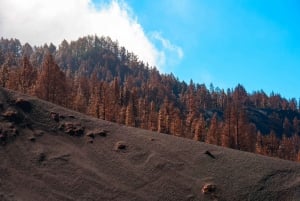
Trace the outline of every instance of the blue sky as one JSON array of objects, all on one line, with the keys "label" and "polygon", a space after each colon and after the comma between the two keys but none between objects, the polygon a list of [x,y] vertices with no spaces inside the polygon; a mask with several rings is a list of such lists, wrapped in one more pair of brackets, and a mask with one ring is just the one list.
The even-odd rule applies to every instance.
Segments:
[{"label": "blue sky", "polygon": [[300,1],[296,0],[186,0],[164,0],[154,1],[126,0],[127,3],[135,14],[146,33],[150,33],[154,30],[159,32],[162,36],[178,46],[181,47],[184,55],[182,59],[178,59],[170,65],[166,64],[165,71],[174,73],[178,78],[188,82],[192,78],[194,82],[210,84],[226,89],[235,87],[240,82],[249,92],[262,89],[268,94],[272,91],[277,92],[288,98],[295,97],[300,97],[300,88],[298,84],[300,76]]},{"label": "blue sky", "polygon": [[63,39],[70,41],[86,35],[110,36],[114,40],[118,40],[119,44],[138,55],[140,59],[159,69],[163,73],[173,73],[176,77],[189,83],[190,79],[197,83],[205,83],[208,87],[211,83],[223,89],[234,88],[239,82],[250,92],[263,89],[268,95],[273,91],[287,98],[300,98],[300,88],[298,82],[300,75],[300,0],[50,0],[32,0],[28,1],[16,0],[0,0],[0,37],[11,38],[17,38],[23,43],[28,42],[32,45],[43,45],[51,42],[58,46]]}]

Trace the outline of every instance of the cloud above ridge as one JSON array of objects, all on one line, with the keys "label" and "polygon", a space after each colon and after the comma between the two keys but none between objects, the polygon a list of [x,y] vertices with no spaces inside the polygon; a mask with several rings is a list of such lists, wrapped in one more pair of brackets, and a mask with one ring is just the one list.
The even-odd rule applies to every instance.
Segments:
[{"label": "cloud above ridge", "polygon": [[[46,0],[0,0],[0,36],[7,38],[18,38],[23,43],[27,42],[33,45],[41,45],[52,42],[58,46],[63,39],[70,41],[78,39],[80,37],[88,35],[109,36],[113,40],[117,40],[121,46],[125,46],[128,50],[134,52],[142,60],[149,63],[152,66],[157,66],[161,71],[167,62],[170,52],[177,52],[178,59],[182,58],[183,54],[182,50],[178,51],[178,48],[169,41],[161,37],[152,38],[147,36],[143,28],[130,8],[124,1],[113,0],[108,3],[99,3],[98,5],[89,0],[54,0],[50,1]],[[158,42],[162,43],[161,48],[157,48],[154,44]]]}]

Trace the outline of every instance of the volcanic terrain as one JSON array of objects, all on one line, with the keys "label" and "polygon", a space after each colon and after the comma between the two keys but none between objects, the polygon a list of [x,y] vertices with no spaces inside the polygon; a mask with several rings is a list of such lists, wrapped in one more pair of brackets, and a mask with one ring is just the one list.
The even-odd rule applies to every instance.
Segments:
[{"label": "volcanic terrain", "polygon": [[177,137],[124,126],[90,117],[35,98],[0,88],[0,201],[7,201],[106,201],[191,201],[195,200],[211,201],[300,201],[300,164],[220,147]]}]

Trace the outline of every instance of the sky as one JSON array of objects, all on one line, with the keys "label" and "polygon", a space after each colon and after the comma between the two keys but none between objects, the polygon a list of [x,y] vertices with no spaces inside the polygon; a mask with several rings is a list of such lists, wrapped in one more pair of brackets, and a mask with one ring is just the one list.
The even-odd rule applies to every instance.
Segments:
[{"label": "sky", "polygon": [[28,42],[34,45],[41,45],[52,42],[58,46],[63,39],[70,41],[89,34],[103,36],[109,36],[114,40],[118,40],[119,44],[138,55],[140,59],[156,67],[163,73],[173,73],[176,77],[189,83],[191,79],[196,83],[204,83],[208,86],[211,84],[222,89],[233,88],[238,84],[242,84],[250,94],[254,91],[262,90],[269,94],[273,92],[278,93],[287,98],[300,98],[300,88],[298,82],[300,75],[300,0],[174,0],[32,0],[0,0],[0,37],[11,38],[18,38],[23,43]]}]

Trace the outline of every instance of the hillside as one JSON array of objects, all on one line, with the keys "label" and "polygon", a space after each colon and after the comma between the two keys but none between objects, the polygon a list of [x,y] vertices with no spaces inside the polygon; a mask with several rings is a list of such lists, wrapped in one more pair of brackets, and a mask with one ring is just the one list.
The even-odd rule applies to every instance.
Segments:
[{"label": "hillside", "polygon": [[161,200],[184,201],[201,200],[238,201],[243,200],[268,201],[300,201],[300,165],[296,163],[215,146],[191,140],[125,126],[93,118],[32,97],[23,95],[0,88],[0,142],[0,200],[7,201],[17,201],[46,200],[50,201],[79,200],[111,200],[120,201]]},{"label": "hillside", "polygon": [[57,48],[52,44],[41,47],[32,47],[27,43],[23,45],[16,39],[0,39],[0,86],[27,94],[32,95],[73,110],[105,120],[129,126],[191,139],[234,149],[295,161],[300,161],[300,119],[299,104],[295,98],[288,100],[278,94],[266,95],[263,90],[250,93],[240,84],[230,89],[221,89],[212,85],[208,87],[204,84],[194,83],[192,80],[188,83],[181,81],[172,74],[162,74],[155,67],[151,67],[138,59],[136,55],[129,52],[108,37],[87,36],[71,42],[63,41]]}]

